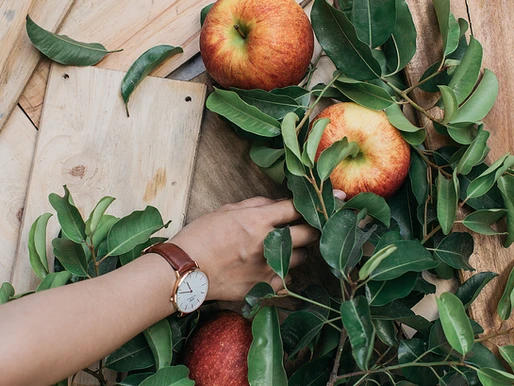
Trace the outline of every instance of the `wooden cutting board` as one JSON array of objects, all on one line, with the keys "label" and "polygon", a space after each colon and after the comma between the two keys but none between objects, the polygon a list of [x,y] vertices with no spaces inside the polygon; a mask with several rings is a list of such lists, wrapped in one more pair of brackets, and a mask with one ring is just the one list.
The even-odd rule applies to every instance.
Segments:
[{"label": "wooden cutting board", "polygon": [[[124,48],[122,52],[109,55],[96,66],[103,68],[126,71],[134,61],[144,52],[155,45],[166,44],[183,47],[184,52],[167,61],[154,71],[152,75],[164,77],[189,59],[199,51],[200,14],[201,9],[213,1],[211,0],[76,0],[73,6],[59,30],[59,34],[65,34],[79,41],[103,43],[110,50]],[[38,127],[50,63],[46,61],[37,67],[35,74],[29,83],[20,101],[21,106]]]},{"label": "wooden cutting board", "polygon": [[[35,219],[44,212],[54,212],[48,201],[48,194],[55,192],[62,196],[64,183],[68,186],[77,206],[84,216],[89,214],[98,200],[107,194],[118,198],[108,211],[114,215],[123,216],[151,205],[159,209],[165,221],[171,219],[172,223],[163,234],[170,237],[181,228],[184,222],[205,97],[205,86],[201,84],[175,81],[151,77],[144,80],[132,95],[130,102],[131,117],[127,117],[119,89],[124,73],[91,67],[82,68],[54,65],[51,71],[42,122],[36,147],[18,248],[11,281],[18,292],[34,289],[38,281],[33,274],[29,263],[27,243],[29,229]],[[50,219],[48,230],[48,255],[52,256],[50,240],[57,235],[59,228],[55,216]]]},{"label": "wooden cutting board", "polygon": [[34,48],[25,31],[25,18],[28,13],[41,26],[51,31],[57,30],[75,0],[0,0],[0,46],[3,52],[0,56],[0,132],[6,124],[25,86],[29,80],[40,58],[39,52]]}]

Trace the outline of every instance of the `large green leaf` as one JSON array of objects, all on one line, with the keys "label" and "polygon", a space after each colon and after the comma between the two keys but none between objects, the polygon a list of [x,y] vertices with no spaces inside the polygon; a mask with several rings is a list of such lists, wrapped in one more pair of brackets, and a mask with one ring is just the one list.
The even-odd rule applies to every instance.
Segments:
[{"label": "large green leaf", "polygon": [[392,36],[384,45],[384,50],[386,54],[388,68],[394,73],[396,73],[403,69],[410,61],[416,52],[416,42],[417,32],[408,6],[405,0],[396,0],[396,21],[394,30]]},{"label": "large green leaf", "polygon": [[300,310],[289,315],[283,323],[280,328],[282,339],[284,343],[284,349],[288,356],[292,357],[309,344],[320,332],[324,324],[322,319],[314,313],[308,311]]},{"label": "large green leaf", "polygon": [[206,107],[210,110],[224,117],[245,131],[251,133],[264,137],[275,137],[280,135],[280,124],[276,119],[262,112],[257,108],[246,103],[234,92],[215,88],[214,92],[209,96],[206,102]]},{"label": "large green leaf", "polygon": [[397,333],[394,322],[387,320],[377,319],[372,321],[373,322],[377,336],[382,342],[388,346],[393,347],[397,347],[398,343]]},{"label": "large green leaf", "polygon": [[480,210],[473,212],[464,218],[462,222],[466,227],[478,233],[486,235],[492,235],[503,234],[503,232],[499,232],[491,228],[491,225],[496,223],[499,220],[506,215],[507,211],[503,209],[491,209],[489,210]]},{"label": "large green leaf", "polygon": [[504,204],[507,211],[507,224],[508,234],[503,245],[508,248],[514,241],[514,176],[506,176],[499,177],[498,182],[498,186],[503,198]]},{"label": "large green leaf", "polygon": [[152,372],[144,372],[142,373],[138,373],[132,374],[117,383],[117,386],[140,386],[141,382],[143,381],[150,376],[156,373]]},{"label": "large green leaf", "polygon": [[452,123],[467,122],[479,122],[488,114],[495,102],[498,95],[499,89],[498,81],[495,74],[491,71],[485,68],[483,77],[478,86],[466,102],[462,105]]},{"label": "large green leaf", "polygon": [[481,272],[474,275],[467,280],[459,287],[455,293],[455,295],[459,298],[466,309],[473,302],[480,293],[487,283],[497,276],[499,275],[492,272]]},{"label": "large green leaf", "polygon": [[73,203],[68,188],[64,186],[65,193],[63,197],[61,197],[54,193],[49,194],[49,201],[50,203],[57,213],[58,220],[64,234],[71,240],[77,243],[85,242],[86,237],[85,228],[85,224],[80,213]]},{"label": "large green leaf", "polygon": [[0,305],[3,304],[7,303],[10,299],[12,297],[15,295],[15,291],[13,286],[8,282],[4,282],[0,287]]},{"label": "large green leaf", "polygon": [[456,172],[465,175],[469,174],[474,166],[477,165],[483,161],[487,155],[490,149],[487,145],[487,141],[490,135],[490,133],[482,129],[477,136],[466,150],[460,159],[455,169]]},{"label": "large green leaf", "polygon": [[264,241],[264,255],[267,261],[268,265],[272,268],[275,273],[283,279],[288,275],[289,265],[293,250],[290,230],[289,226],[282,228],[276,228],[267,235]]},{"label": "large green leaf", "polygon": [[456,218],[458,204],[459,190],[458,181],[456,178],[446,179],[439,169],[439,174],[436,181],[437,187],[437,217],[442,230],[445,235],[449,234],[452,228]]},{"label": "large green leaf", "polygon": [[345,159],[349,157],[356,157],[360,150],[358,146],[355,142],[348,142],[347,136],[338,141],[334,142],[331,146],[327,148],[320,154],[317,165],[317,171],[319,176],[322,181],[327,180],[336,166]]},{"label": "large green leaf", "polygon": [[373,306],[383,306],[394,300],[403,298],[410,294],[414,287],[419,276],[419,274],[415,272],[409,272],[395,279],[388,281],[370,281],[367,285],[366,294],[369,304]]},{"label": "large green leaf", "polygon": [[432,258],[431,254],[423,247],[419,241],[415,240],[402,240],[398,241],[394,241],[392,245],[396,246],[397,250],[381,262],[371,275],[372,280],[381,281],[391,280],[401,276],[408,272],[419,272],[436,267],[439,263]]},{"label": "large green leaf", "polygon": [[262,300],[272,298],[276,296],[274,291],[272,287],[267,283],[263,282],[258,282],[260,283],[255,284],[250,291],[246,294],[244,299],[246,303],[242,310],[243,315],[247,318],[253,318],[257,313],[259,311]]},{"label": "large green leaf", "polygon": [[466,355],[472,348],[474,343],[474,334],[468,317],[467,316],[463,305],[459,298],[451,293],[447,292],[442,294],[439,298],[436,298],[441,322],[444,333],[451,346],[462,355]]},{"label": "large green leaf", "polygon": [[144,330],[144,335],[152,352],[157,371],[171,364],[173,352],[172,347],[173,346],[172,339],[172,334],[170,325],[167,319],[162,319],[162,320]]},{"label": "large green leaf", "polygon": [[324,0],[315,0],[311,14],[312,25],[317,38],[326,54],[328,55],[337,68],[349,77],[359,80],[365,80],[379,78],[381,73],[380,65],[372,55],[370,47],[358,39],[355,29],[344,13],[334,8]]},{"label": "large green leaf", "polygon": [[366,298],[361,295],[351,300],[341,303],[341,316],[344,327],[347,331],[352,348],[352,354],[359,368],[363,370],[367,370],[373,351],[375,332],[371,317],[370,309]]},{"label": "large green leaf", "polygon": [[[485,194],[479,197],[467,199],[466,204],[475,210],[501,208],[503,202],[501,193],[497,185],[493,185],[493,187]],[[460,199],[464,201],[467,197],[467,194],[470,184],[488,168],[486,164],[482,163],[472,168],[471,172],[465,176],[463,175],[459,175],[460,192]]]},{"label": "large green leaf", "polygon": [[429,191],[428,180],[428,167],[426,163],[416,151],[411,152],[411,161],[409,169],[409,178],[411,182],[411,188],[416,200],[419,205],[424,205],[425,201],[427,200]]},{"label": "large green leaf", "polygon": [[388,257],[397,250],[397,247],[393,245],[389,245],[377,251],[366,261],[366,263],[362,265],[361,269],[359,271],[359,280],[365,280],[375,269],[382,261]]},{"label": "large green leaf", "polygon": [[258,312],[253,321],[252,328],[253,340],[248,355],[248,382],[252,386],[287,385],[287,376],[283,364],[283,350],[277,311],[274,307],[264,307]]},{"label": "large green leaf", "polygon": [[152,352],[143,334],[141,333],[122,346],[114,352],[106,357],[105,362],[105,367],[116,371],[123,372],[149,368],[155,364]]},{"label": "large green leaf", "polygon": [[508,386],[514,384],[514,375],[511,374],[504,371],[490,368],[482,368],[477,370],[478,377],[484,386]]},{"label": "large green leaf", "polygon": [[458,110],[458,102],[455,94],[451,88],[447,86],[438,86],[441,93],[444,109],[444,115],[441,124],[444,125],[448,124],[455,116]]},{"label": "large green leaf", "polygon": [[34,272],[39,278],[43,279],[49,272],[46,248],[46,233],[48,220],[53,215],[49,213],[46,213],[39,216],[32,225],[29,231],[28,241],[29,261]]},{"label": "large green leaf", "polygon": [[[311,184],[306,178],[295,176],[289,173],[287,175],[287,184],[289,189],[293,194],[293,202],[296,209],[310,225],[320,230],[322,229],[326,221],[324,216],[321,210],[322,206],[315,190]],[[322,196],[329,216],[333,213],[335,205],[332,186],[329,180],[326,180],[323,185]]]},{"label": "large green leaf", "polygon": [[302,160],[304,164],[312,168],[315,161],[315,157],[321,138],[326,127],[330,121],[327,117],[322,119],[318,119],[315,121],[304,145],[302,156]]},{"label": "large green leaf", "polygon": [[388,39],[393,32],[395,27],[396,15],[395,0],[364,0],[353,2],[353,15],[352,20],[355,27],[358,38],[373,48],[380,46]]},{"label": "large green leaf", "polygon": [[441,34],[443,41],[444,57],[454,52],[458,45],[460,36],[460,29],[459,25],[450,11],[450,0],[433,0],[434,5]]},{"label": "large green leaf", "polygon": [[425,140],[426,134],[425,129],[418,127],[414,125],[406,118],[401,109],[399,105],[393,104],[385,110],[388,119],[390,123],[400,131],[404,139],[411,145],[416,146],[420,144]]},{"label": "large green leaf", "polygon": [[282,94],[273,93],[258,89],[251,90],[247,90],[232,88],[240,97],[243,101],[250,105],[257,107],[262,112],[278,120],[282,119],[289,113],[295,111],[300,107],[296,100],[289,96]]},{"label": "large green leaf", "polygon": [[471,35],[469,45],[461,61],[451,79],[448,85],[448,87],[452,89],[455,94],[458,105],[459,104],[466,100],[474,88],[479,76],[482,63],[483,50],[481,44]]},{"label": "large green leaf", "polygon": [[421,316],[417,315],[408,307],[398,300],[396,300],[385,306],[379,307],[371,307],[371,311],[373,319],[388,320],[395,321],[406,325],[418,331],[427,337],[433,324]]},{"label": "large green leaf", "polygon": [[148,247],[154,244],[167,241],[169,239],[162,237],[151,237],[147,242],[140,244],[135,247],[130,251],[119,256],[119,258],[121,265],[125,265],[129,263],[142,255],[143,250]]},{"label": "large green leaf", "polygon": [[148,206],[142,211],[134,211],[129,215],[121,219],[112,226],[107,237],[107,245],[108,255],[113,256],[117,256],[129,252],[138,245],[146,242],[152,234],[164,227],[167,227],[169,223],[164,224],[161,216],[158,210],[154,207]]},{"label": "large green leaf", "polygon": [[469,265],[468,261],[474,249],[474,242],[473,238],[469,233],[461,232],[453,232],[443,239],[434,250],[434,254],[441,260],[450,266],[456,269],[470,270],[474,270],[472,266]]},{"label": "large green leaf", "polygon": [[283,148],[277,149],[268,147],[260,143],[256,142],[251,146],[250,152],[250,157],[252,161],[260,167],[267,168],[273,165],[279,158],[283,156],[285,152]]},{"label": "large green leaf", "polygon": [[195,382],[189,378],[189,369],[183,365],[176,366],[166,367],[159,369],[155,374],[150,376],[141,382],[140,386],[194,386]]},{"label": "large green leaf", "polygon": [[385,226],[389,227],[391,218],[391,211],[389,206],[383,197],[382,197],[370,192],[363,192],[353,197],[347,202],[345,203],[344,208],[361,210],[366,208],[367,214],[382,222]]},{"label": "large green leaf", "polygon": [[285,171],[285,159],[279,159],[273,164],[269,167],[260,167],[259,165],[259,169],[267,176],[278,185],[282,184],[286,176]]},{"label": "large green leaf", "polygon": [[75,276],[84,277],[88,277],[87,268],[87,263],[85,253],[81,245],[66,239],[57,238],[52,241],[53,249],[55,256],[64,267]]},{"label": "large green leaf", "polygon": [[497,180],[510,168],[514,165],[514,156],[508,155],[510,154],[506,154],[495,162],[481,174],[470,183],[467,189],[467,194],[466,199],[479,197],[487,193],[494,185]]},{"label": "large green leaf", "polygon": [[72,274],[66,270],[61,272],[57,272],[48,274],[39,285],[36,290],[36,292],[40,292],[47,289],[54,288],[65,285],[71,278]]},{"label": "large green leaf", "polygon": [[103,241],[105,241],[108,234],[113,225],[120,219],[109,214],[104,214],[101,219],[91,239],[91,241],[97,251],[99,246]]},{"label": "large green leaf", "polygon": [[85,43],[74,40],[65,35],[58,35],[50,32],[42,28],[38,25],[27,15],[26,20],[26,29],[30,40],[39,51],[50,59],[56,62],[64,65],[81,66],[90,66],[95,64],[102,60],[109,53],[121,51],[122,50],[108,51],[101,43]]},{"label": "large green leaf", "polygon": [[507,345],[505,346],[499,346],[498,348],[500,353],[502,357],[509,365],[514,372],[514,345]]},{"label": "large green leaf", "polygon": [[330,375],[333,365],[333,360],[327,356],[323,356],[307,363],[301,367],[293,374],[289,380],[288,386],[325,386],[329,380]]},{"label": "large green leaf", "polygon": [[[398,350],[398,360],[399,364],[403,364],[412,363],[418,359],[422,355],[426,353],[427,349],[426,343],[420,339],[413,339],[401,340]],[[437,385],[437,378],[430,368],[419,366],[420,367],[413,366],[402,368],[402,372],[409,381],[414,382],[416,385],[427,386]],[[429,362],[432,358],[432,354],[427,354],[419,362]]]},{"label": "large green leaf", "polygon": [[510,316],[514,307],[514,267],[511,271],[507,281],[505,287],[503,294],[498,304],[497,311],[498,314],[502,320],[507,320]]},{"label": "large green leaf", "polygon": [[85,223],[85,231],[86,235],[91,237],[95,232],[107,209],[112,203],[115,199],[114,197],[106,196],[99,201],[91,213],[88,219]]},{"label": "large green leaf", "polygon": [[379,86],[369,83],[362,82],[358,83],[353,82],[349,83],[339,81],[334,84],[334,87],[351,100],[360,105],[369,109],[376,110],[383,110],[394,104],[394,102],[388,92]]}]

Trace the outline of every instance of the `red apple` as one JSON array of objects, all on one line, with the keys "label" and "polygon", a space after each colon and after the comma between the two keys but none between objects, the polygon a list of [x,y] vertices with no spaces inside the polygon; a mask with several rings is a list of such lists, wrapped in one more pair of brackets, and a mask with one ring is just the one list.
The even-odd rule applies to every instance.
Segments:
[{"label": "red apple", "polygon": [[293,0],[218,0],[209,11],[202,28],[200,38],[200,51],[208,73],[224,88],[234,87],[248,89],[256,88],[269,90],[299,83],[307,71],[313,53],[314,39],[311,24],[302,8]]},{"label": "red apple", "polygon": [[331,146],[330,145],[346,136],[350,142],[357,142],[360,152],[356,158],[349,157],[342,161],[334,170],[330,176],[333,187],[345,191],[348,199],[362,192],[371,192],[384,197],[390,197],[402,184],[408,173],[410,161],[410,148],[398,131],[389,122],[384,112],[373,111],[351,102],[345,102],[332,105],[322,111],[315,119],[329,118],[330,122],[323,133],[316,155],[316,161],[322,151]]},{"label": "red apple", "polygon": [[188,341],[185,348],[185,358],[184,363],[190,370],[190,378],[196,382],[196,386],[248,386],[248,369],[247,358],[252,339],[251,323],[241,315],[231,311],[222,311],[198,327]]}]

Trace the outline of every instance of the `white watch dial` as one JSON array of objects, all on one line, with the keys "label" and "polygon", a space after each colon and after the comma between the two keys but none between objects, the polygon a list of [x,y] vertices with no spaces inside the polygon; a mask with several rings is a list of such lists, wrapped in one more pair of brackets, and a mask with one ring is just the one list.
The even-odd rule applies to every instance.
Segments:
[{"label": "white watch dial", "polygon": [[195,270],[185,276],[176,291],[175,303],[179,311],[189,313],[197,309],[204,301],[207,295],[208,289],[208,280],[206,274],[199,270]]}]

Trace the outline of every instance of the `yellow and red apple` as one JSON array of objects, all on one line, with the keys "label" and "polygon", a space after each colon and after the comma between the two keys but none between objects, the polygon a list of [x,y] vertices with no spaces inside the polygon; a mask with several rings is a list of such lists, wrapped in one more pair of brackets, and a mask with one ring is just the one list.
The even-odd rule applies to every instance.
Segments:
[{"label": "yellow and red apple", "polygon": [[218,0],[209,11],[202,28],[200,38],[200,50],[206,69],[216,82],[225,88],[234,87],[246,89],[260,89],[269,90],[299,83],[307,71],[313,53],[314,39],[311,24],[302,8],[293,0]]},{"label": "yellow and red apple", "polygon": [[338,164],[330,176],[333,187],[346,192],[348,199],[362,192],[371,192],[384,197],[390,197],[401,185],[407,176],[410,162],[410,148],[398,131],[389,122],[384,112],[371,110],[351,102],[345,102],[332,105],[322,111],[313,121],[323,118],[329,118],[330,122],[327,126],[321,138],[316,155],[317,161],[322,151],[331,146],[335,142],[347,137],[349,142],[356,142],[360,151],[355,158],[348,157]]}]

